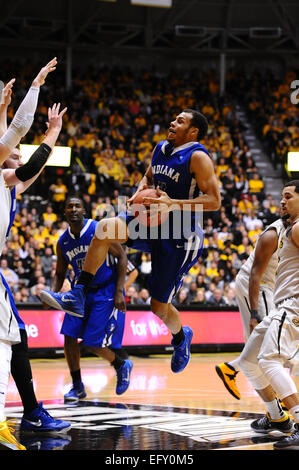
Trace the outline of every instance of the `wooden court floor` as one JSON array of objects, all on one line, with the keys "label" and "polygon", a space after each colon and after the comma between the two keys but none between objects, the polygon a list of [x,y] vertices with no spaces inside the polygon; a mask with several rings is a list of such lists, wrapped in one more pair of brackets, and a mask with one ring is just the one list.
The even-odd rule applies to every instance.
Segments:
[{"label": "wooden court floor", "polygon": [[[192,354],[191,360],[188,366],[182,373],[175,374],[170,371],[170,356],[131,357],[134,363],[130,386],[126,393],[118,397],[115,392],[116,379],[114,369],[104,361],[94,357],[82,358],[81,363],[82,376],[88,396],[77,405],[64,404],[63,395],[69,390],[71,383],[65,359],[31,359],[36,396],[52,415],[70,421],[73,425],[68,433],[55,436],[23,436],[17,432],[17,436],[29,450],[157,450],[165,449],[193,451],[200,450],[273,450],[273,442],[278,439],[277,435],[263,435],[254,433],[250,427],[250,422],[265,413],[265,408],[254,390],[241,373],[236,377],[242,400],[236,400],[227,392],[215,371],[215,364],[236,358],[238,354]],[[9,418],[16,418],[18,424],[22,416],[22,407],[16,387],[11,377],[8,390],[6,414]]]}]

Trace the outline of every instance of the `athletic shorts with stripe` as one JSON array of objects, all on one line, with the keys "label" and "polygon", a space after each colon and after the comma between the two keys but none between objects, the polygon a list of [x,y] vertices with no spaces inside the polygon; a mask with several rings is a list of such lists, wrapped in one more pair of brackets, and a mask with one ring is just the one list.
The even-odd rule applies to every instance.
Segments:
[{"label": "athletic shorts with stripe", "polygon": [[113,348],[117,349],[121,348],[125,322],[125,312],[120,312],[114,305],[114,301],[115,283],[97,291],[91,291],[86,293],[85,314],[84,318],[76,317],[66,314],[63,321],[60,333],[64,335],[76,338],[81,339],[86,346],[102,348],[111,346]]},{"label": "athletic shorts with stripe", "polygon": [[[151,239],[150,236],[145,239],[138,238],[134,239],[129,238],[126,244],[128,247],[151,254],[151,273],[149,279],[149,291],[152,298],[162,303],[170,303],[172,299],[178,291],[182,285],[184,277],[199,258],[202,252],[204,236],[200,227],[197,227],[196,232],[190,233],[189,238],[159,239]],[[127,225],[135,218],[125,212],[119,214],[119,216],[126,221]]]},{"label": "athletic shorts with stripe", "polygon": [[[236,278],[235,288],[236,298],[238,305],[240,313],[243,326],[243,330],[244,340],[246,342],[250,335],[250,314],[249,291],[249,277],[240,270]],[[269,314],[274,307],[273,294],[273,290],[266,285],[260,285],[258,303],[258,310],[259,314],[262,319]]]}]

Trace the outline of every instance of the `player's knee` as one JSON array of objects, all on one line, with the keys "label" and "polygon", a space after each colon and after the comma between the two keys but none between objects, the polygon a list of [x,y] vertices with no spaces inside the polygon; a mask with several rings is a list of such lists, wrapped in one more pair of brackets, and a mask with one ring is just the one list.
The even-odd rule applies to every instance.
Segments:
[{"label": "player's knee", "polygon": [[283,367],[280,363],[280,362],[272,358],[270,359],[265,357],[261,357],[258,362],[259,364],[260,369],[262,370],[265,375],[271,376],[281,369]]},{"label": "player's knee", "polygon": [[254,363],[243,359],[240,359],[238,364],[240,369],[256,390],[261,390],[267,387],[269,383],[267,379],[264,375],[263,372],[260,368],[258,362]]}]

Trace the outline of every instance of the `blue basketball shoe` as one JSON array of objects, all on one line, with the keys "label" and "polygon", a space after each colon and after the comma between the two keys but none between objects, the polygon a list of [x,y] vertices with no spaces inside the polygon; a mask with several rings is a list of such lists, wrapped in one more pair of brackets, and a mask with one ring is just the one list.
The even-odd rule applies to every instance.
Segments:
[{"label": "blue basketball shoe", "polygon": [[133,367],[133,362],[130,360],[125,360],[125,363],[116,371],[117,377],[116,394],[119,395],[123,394],[128,388],[130,384],[130,377],[131,371]]},{"label": "blue basketball shoe", "polygon": [[64,395],[64,402],[73,402],[73,403],[77,402],[81,399],[86,397],[87,396],[85,391],[84,384],[81,382],[77,384],[74,384],[70,391]]},{"label": "blue basketball shoe", "polygon": [[193,336],[193,332],[191,328],[186,325],[183,329],[185,335],[185,339],[178,345],[173,345],[173,339],[171,343],[174,348],[174,350],[171,361],[171,370],[176,373],[180,372],[185,369],[189,361],[191,356],[190,351],[192,338]]},{"label": "blue basketball shoe", "polygon": [[40,296],[42,302],[56,309],[64,311],[70,315],[82,318],[84,317],[84,306],[85,302],[84,287],[81,285],[75,285],[73,289],[67,292],[63,293],[54,293],[45,289],[41,291]]},{"label": "blue basketball shoe", "polygon": [[53,431],[57,433],[61,432],[65,432],[69,430],[71,426],[71,423],[60,419],[56,420],[43,408],[43,402],[41,402],[31,413],[23,415],[20,428],[21,431],[40,433]]}]

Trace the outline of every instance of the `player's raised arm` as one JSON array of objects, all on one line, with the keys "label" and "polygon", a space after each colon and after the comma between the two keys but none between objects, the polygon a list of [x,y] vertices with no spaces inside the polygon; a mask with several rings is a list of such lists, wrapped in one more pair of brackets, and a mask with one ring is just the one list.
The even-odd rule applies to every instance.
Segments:
[{"label": "player's raised arm", "polygon": [[0,103],[0,139],[2,136],[7,130],[7,109],[11,102],[11,97],[13,85],[15,81],[13,77],[6,85],[3,89],[1,94]]},{"label": "player's raised arm", "polygon": [[23,193],[39,176],[47,162],[54,147],[62,127],[62,118],[68,108],[64,108],[60,113],[60,103],[54,105],[48,109],[48,120],[47,124],[48,128],[45,137],[43,141],[36,151],[32,155],[27,163],[16,169],[7,169],[3,170],[3,174],[5,181],[8,186],[16,186],[17,195]]},{"label": "player's raised arm", "polygon": [[0,139],[0,166],[2,166],[3,162],[8,158],[13,148],[17,146],[29,130],[32,124],[37,105],[40,87],[43,85],[48,74],[56,69],[57,60],[54,58],[44,67],[40,71],[33,81],[30,88],[18,109],[10,125],[4,134]]}]

